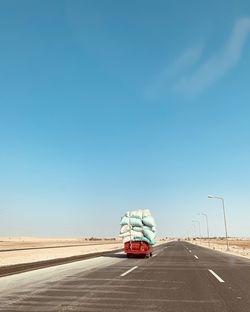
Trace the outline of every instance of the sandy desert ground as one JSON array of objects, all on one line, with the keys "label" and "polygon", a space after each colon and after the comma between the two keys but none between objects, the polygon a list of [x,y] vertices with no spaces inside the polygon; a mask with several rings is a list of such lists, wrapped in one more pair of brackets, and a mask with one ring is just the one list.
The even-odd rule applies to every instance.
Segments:
[{"label": "sandy desert ground", "polygon": [[[0,238],[0,267],[18,264],[28,263],[54,259],[64,258],[89,254],[91,253],[104,252],[112,250],[118,250],[123,248],[123,243],[119,240],[111,240],[100,239],[96,240],[82,239],[52,239],[48,238],[44,239],[38,238],[15,237],[5,238]],[[246,257],[250,259],[250,239],[229,239],[230,251],[226,251],[226,241],[219,239],[210,239],[210,246],[208,245],[208,241],[204,239],[200,240],[191,241],[191,242],[205,247],[224,252],[240,256]],[[163,240],[158,240],[157,245],[173,240],[174,239],[165,239]]]},{"label": "sandy desert ground", "polygon": [[230,238],[229,241],[229,252],[227,249],[226,239],[211,239],[210,241],[210,245],[209,247],[208,240],[200,239],[202,240],[196,239],[198,240],[192,242],[195,243],[205,247],[224,252],[229,253],[235,255],[246,257],[250,259],[250,239],[239,239],[233,238],[235,239]]},{"label": "sandy desert ground", "polygon": [[68,238],[63,238],[59,239],[53,238],[42,238],[20,237],[12,237],[8,238],[4,237],[0,238],[0,251],[5,250],[24,249],[33,248],[60,247],[86,245],[91,246],[89,245],[106,244],[110,244],[119,243],[119,241],[112,239],[92,239],[78,238],[74,239]]},{"label": "sandy desert ground", "polygon": [[51,239],[29,238],[0,238],[0,266],[5,266],[17,264],[28,263],[47,260],[70,257],[92,253],[121,249],[124,245],[119,240],[97,240],[75,239]]},{"label": "sandy desert ground", "polygon": [[[54,259],[64,258],[89,254],[91,253],[104,252],[112,250],[118,250],[123,248],[123,244],[120,240],[108,239],[89,240],[87,239],[54,239],[28,238],[24,237],[14,238],[0,238],[0,267],[18,264],[28,263]],[[156,243],[158,244],[167,242],[163,240]]]}]

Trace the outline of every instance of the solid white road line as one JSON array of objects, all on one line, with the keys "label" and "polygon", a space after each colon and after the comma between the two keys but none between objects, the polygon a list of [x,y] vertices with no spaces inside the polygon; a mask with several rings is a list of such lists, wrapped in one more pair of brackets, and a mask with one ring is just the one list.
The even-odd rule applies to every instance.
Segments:
[{"label": "solid white road line", "polygon": [[224,280],[219,277],[213,270],[210,269],[208,270],[219,282],[224,283]]},{"label": "solid white road line", "polygon": [[138,268],[138,266],[134,266],[136,267],[133,267],[127,271],[120,275],[122,277],[128,274],[137,268]]},{"label": "solid white road line", "polygon": [[198,256],[194,255],[195,258],[198,259],[199,259]]}]

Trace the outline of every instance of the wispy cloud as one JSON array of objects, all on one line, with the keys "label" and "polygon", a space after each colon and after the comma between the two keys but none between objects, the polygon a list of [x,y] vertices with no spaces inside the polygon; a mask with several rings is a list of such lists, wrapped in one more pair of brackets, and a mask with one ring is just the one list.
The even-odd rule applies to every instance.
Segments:
[{"label": "wispy cloud", "polygon": [[230,69],[237,65],[240,60],[245,43],[248,35],[250,31],[250,18],[242,18],[236,22],[236,23],[232,33],[228,41],[225,45],[222,50],[218,51],[215,55],[205,61],[193,72],[189,75],[183,77],[177,82],[175,86],[175,90],[193,94],[198,94],[202,92],[224,76]]},{"label": "wispy cloud", "polygon": [[212,56],[206,59],[198,64],[203,50],[195,48],[185,52],[183,56],[175,61],[173,65],[166,70],[167,75],[164,73],[159,75],[158,79],[152,84],[154,91],[157,91],[156,85],[158,85],[158,91],[173,89],[176,92],[188,95],[198,95],[218,81],[235,66],[238,64],[241,58],[243,49],[250,33],[250,17],[244,17],[236,21],[232,32],[228,40],[221,49]]},{"label": "wispy cloud", "polygon": [[203,49],[203,45],[199,44],[183,52],[171,65],[166,67],[160,74],[157,74],[153,81],[146,89],[146,95],[150,98],[154,98],[163,96],[166,92],[168,88],[172,85],[173,81],[176,81],[184,71],[189,70],[192,66],[198,62],[202,54]]},{"label": "wispy cloud", "polygon": [[199,44],[187,50],[176,59],[171,66],[165,70],[166,71],[162,73],[162,77],[158,77],[160,78],[164,78],[169,79],[175,78],[185,70],[190,68],[192,65],[196,64],[199,60],[202,54],[203,49],[203,45]]}]

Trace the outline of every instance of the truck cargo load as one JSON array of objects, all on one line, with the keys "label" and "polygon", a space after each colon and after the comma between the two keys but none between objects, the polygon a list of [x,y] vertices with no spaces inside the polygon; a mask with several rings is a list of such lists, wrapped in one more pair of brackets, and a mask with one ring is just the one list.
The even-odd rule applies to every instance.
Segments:
[{"label": "truck cargo load", "polygon": [[154,218],[153,218],[149,209],[137,209],[139,210],[129,211],[121,218],[120,224],[121,226],[120,231],[120,235],[118,235],[122,238],[124,245],[124,251],[128,256],[133,255],[146,255],[144,256],[152,255],[152,247],[155,243],[156,230]]}]

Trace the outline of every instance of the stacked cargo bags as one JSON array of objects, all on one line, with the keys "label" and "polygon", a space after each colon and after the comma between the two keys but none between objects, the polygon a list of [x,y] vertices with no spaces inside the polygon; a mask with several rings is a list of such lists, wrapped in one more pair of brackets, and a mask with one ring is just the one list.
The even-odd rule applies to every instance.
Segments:
[{"label": "stacked cargo bags", "polygon": [[128,211],[121,219],[120,226],[121,224],[120,234],[119,236],[123,239],[123,243],[130,241],[144,241],[151,245],[155,245],[155,222],[153,218],[149,209],[140,209],[133,211]]}]

